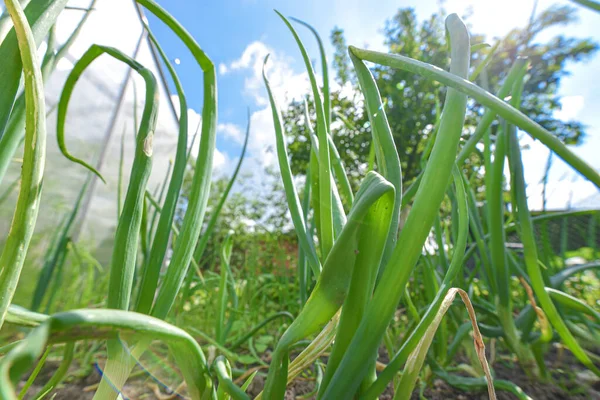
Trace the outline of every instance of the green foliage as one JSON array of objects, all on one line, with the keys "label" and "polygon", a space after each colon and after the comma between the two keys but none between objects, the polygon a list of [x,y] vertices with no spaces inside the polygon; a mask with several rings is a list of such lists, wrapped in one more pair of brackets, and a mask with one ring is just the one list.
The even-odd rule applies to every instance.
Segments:
[{"label": "green foliage", "polygon": [[[188,135],[187,100],[180,81],[171,63],[151,31],[146,27],[150,38],[157,49],[175,84],[180,104],[179,114],[181,117],[179,121],[179,131],[174,165],[165,200],[161,210],[155,235],[141,281],[139,295],[136,310],[142,313],[147,313],[151,310],[155,292],[158,284],[160,270],[163,264],[169,241],[170,230],[183,180],[187,161],[187,143]],[[117,197],[120,205],[120,196]],[[142,232],[148,231],[145,228]]]},{"label": "green foliage", "polygon": [[[8,308],[12,301],[20,276],[37,219],[41,198],[46,146],[46,129],[45,102],[41,69],[36,53],[36,43],[31,28],[19,3],[14,0],[7,3],[7,8],[13,21],[14,28],[0,47],[0,53],[11,46],[18,47],[21,57],[14,55],[4,55],[8,67],[2,69],[3,74],[13,71],[20,74],[21,62],[24,70],[26,119],[25,146],[19,194],[10,229],[0,259],[0,328],[2,327]],[[0,103],[0,124],[4,114],[7,120],[13,99],[10,94],[16,94],[16,85],[14,93],[3,91],[0,100],[8,101],[8,105]],[[4,76],[3,80],[14,79],[8,84],[17,85],[18,79]],[[43,11],[43,5],[38,3],[41,9],[31,8],[35,11]],[[57,14],[47,16],[57,18]]]},{"label": "green foliage", "polygon": [[[353,89],[349,98],[330,92],[325,51],[317,31],[305,22],[293,20],[311,30],[319,46],[324,83],[321,89],[301,37],[290,20],[277,13],[297,43],[310,79],[313,105],[304,104],[302,124],[292,126],[283,118],[264,70],[263,75],[273,115],[279,175],[268,171],[264,197],[249,200],[243,185],[255,185],[245,177],[234,190],[249,140],[250,126],[233,176],[213,182],[212,159],[215,150],[217,107],[215,66],[187,31],[153,0],[136,0],[169,27],[192,53],[203,73],[204,103],[198,157],[191,161],[186,120],[182,118],[172,173],[169,169],[157,199],[146,190],[158,107],[157,82],[149,70],[117,49],[93,45],[74,66],[62,92],[58,112],[58,144],[67,158],[92,170],[91,166],[67,153],[64,127],[69,99],[78,78],[97,57],[107,53],[143,76],[147,91],[123,208],[118,190],[119,213],[109,274],[88,254],[87,245],[70,239],[70,230],[90,180],[84,184],[70,214],[52,231],[32,305],[35,311],[45,305],[44,315],[11,304],[37,217],[43,173],[45,126],[42,65],[36,58],[34,26],[54,20],[63,3],[36,2],[29,23],[16,0],[6,0],[16,30],[0,46],[0,54],[18,46],[22,59],[0,59],[5,75],[24,70],[24,98],[9,90],[0,94],[0,120],[7,119],[11,142],[20,136],[21,118],[26,117],[25,154],[14,220],[0,259],[0,323],[3,342],[0,348],[0,398],[15,399],[28,395],[47,362],[58,351],[62,362],[34,397],[44,398],[70,374],[72,361],[80,360],[84,376],[99,353],[106,361],[95,399],[116,399],[136,366],[162,368],[168,376],[185,380],[187,395],[193,399],[248,399],[247,389],[261,369],[268,369],[261,398],[283,400],[287,386],[302,374],[316,384],[309,395],[322,399],[375,399],[394,381],[395,399],[410,399],[419,380],[423,389],[435,375],[463,391],[486,386],[491,399],[497,390],[509,391],[521,399],[530,398],[513,383],[492,378],[482,335],[495,339],[501,354],[514,355],[526,372],[542,380],[549,375],[545,360],[550,344],[563,343],[590,372],[600,375],[590,350],[599,338],[597,211],[571,211],[533,215],[528,208],[517,127],[534,137],[599,188],[600,174],[563,144],[578,141],[582,134],[581,125],[544,120],[558,105],[553,97],[567,62],[593,53],[596,45],[588,41],[537,43],[535,37],[548,27],[573,21],[569,9],[544,12],[525,30],[515,31],[489,48],[480,37],[470,37],[465,24],[455,13],[446,17],[444,29],[439,14],[419,25],[412,10],[400,10],[385,28],[391,54],[350,47],[351,73],[341,29],[332,33],[338,84]],[[176,86],[184,116],[187,106],[182,85],[155,37],[147,32]],[[571,249],[569,223],[584,216],[588,225],[578,230],[587,247]],[[294,176],[302,146],[306,146],[303,190]],[[451,364],[458,355],[469,377],[457,375]],[[9,145],[0,155],[0,167],[7,164],[15,149]],[[332,135],[332,131],[357,131],[369,138]],[[522,53],[530,54],[540,69],[528,69]],[[56,57],[51,32],[45,60]],[[304,144],[287,140],[304,128]],[[568,266],[573,255],[584,257],[586,264]],[[377,361],[383,346],[390,360],[384,366]],[[537,95],[535,107],[525,113],[518,111]],[[468,312],[452,306],[458,293]],[[312,128],[310,108],[316,111],[316,130]],[[14,391],[29,370],[19,396]],[[355,157],[347,170],[344,162],[349,153]],[[417,104],[424,113],[406,115]],[[467,343],[472,325],[475,348]],[[496,97],[483,87],[498,87]],[[168,248],[173,252],[163,270]],[[414,182],[403,194],[403,183]],[[470,138],[461,147],[465,130]],[[510,182],[503,174],[508,163]],[[152,349],[155,339],[165,343]],[[3,102],[16,106],[2,110]]]},{"label": "green foliage", "polygon": [[356,78],[351,68],[347,53],[347,45],[343,33],[343,29],[335,26],[330,35],[330,40],[334,48],[334,56],[332,64],[336,74],[336,81],[340,86],[344,86],[347,82],[356,83]]},{"label": "green foliage", "polygon": [[[529,26],[512,30],[498,42],[486,68],[486,80],[482,76],[478,80],[482,86],[493,92],[502,84],[510,67],[518,57],[527,57],[531,63],[530,78],[525,85],[521,110],[532,119],[566,144],[579,144],[585,134],[585,126],[576,121],[563,121],[555,118],[553,114],[562,107],[557,92],[562,78],[568,76],[567,65],[585,61],[598,52],[598,45],[593,39],[580,39],[559,35],[546,41],[540,41],[539,37],[550,29],[572,24],[577,21],[576,10],[567,6],[553,6],[535,16]],[[399,154],[405,154],[401,159],[404,185],[411,183],[422,171],[422,158],[430,137],[434,134],[439,112],[438,105],[443,102],[447,90],[438,83],[407,71],[376,65],[373,70]],[[368,119],[361,96],[356,89],[356,82],[350,69],[342,29],[335,27],[331,34],[331,41],[334,47],[333,65],[337,83],[345,89],[332,90],[332,108],[333,116],[332,137],[348,169],[352,186],[356,188],[365,168],[370,149],[368,137],[369,131]],[[399,10],[386,24],[384,29],[385,43],[390,54],[399,54],[431,64],[444,69],[448,68],[448,51],[445,40],[442,11],[433,14],[420,23],[413,9],[406,8]],[[301,139],[307,135],[302,103],[294,101],[285,114],[287,136],[291,139],[290,148],[292,172],[296,175],[306,173],[309,157],[309,143]],[[469,104],[465,128],[465,139],[472,132],[484,110],[480,103]],[[480,49],[472,54],[472,64],[477,68],[487,55],[488,50]],[[482,164],[482,159],[474,154],[468,161],[469,168],[478,171]],[[473,33],[473,43],[484,43],[490,39]],[[491,129],[494,138],[499,126],[495,121]]]},{"label": "green foliage", "polygon": [[585,134],[585,126],[577,121],[564,121],[554,118],[553,113],[561,108],[560,98],[557,94],[560,85],[561,79],[569,75],[568,65],[589,60],[599,49],[598,44],[592,38],[578,39],[560,34],[550,39],[546,42],[540,42],[539,36],[549,29],[560,28],[577,22],[577,10],[573,7],[555,5],[541,12],[532,20],[531,24],[524,28],[511,30],[502,40],[493,61],[487,66],[489,85],[496,88],[502,78],[504,72],[519,56],[528,58],[531,66],[528,72],[529,78],[523,88],[522,104],[520,108],[523,113],[527,115],[566,144],[580,144]]}]

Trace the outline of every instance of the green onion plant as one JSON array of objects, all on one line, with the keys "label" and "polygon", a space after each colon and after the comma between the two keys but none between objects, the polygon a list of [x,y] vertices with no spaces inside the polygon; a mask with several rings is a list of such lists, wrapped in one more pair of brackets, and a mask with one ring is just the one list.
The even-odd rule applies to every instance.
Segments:
[{"label": "green onion plant", "polygon": [[[387,54],[350,46],[348,50],[369,120],[372,160],[358,190],[354,193],[331,133],[331,94],[324,46],[316,30],[306,23],[277,13],[297,45],[308,75],[314,110],[305,103],[310,159],[301,191],[291,169],[284,118],[268,79],[268,56],[264,59],[263,76],[273,116],[277,161],[298,248],[295,296],[300,311],[294,316],[286,309],[258,316],[256,325],[240,328],[242,314],[264,288],[234,267],[236,236],[232,231],[220,242],[218,269],[201,267],[221,212],[242,167],[250,135],[250,115],[240,160],[206,224],[217,130],[217,82],[215,65],[187,30],[154,0],[137,0],[137,4],[166,25],[190,51],[202,73],[204,105],[195,161],[188,145],[187,100],[181,80],[152,31],[144,24],[150,41],[164,65],[180,99],[179,128],[174,159],[160,187],[153,193],[147,186],[152,169],[153,142],[160,105],[157,80],[152,71],[116,48],[92,45],[75,64],[64,85],[57,108],[57,139],[62,155],[90,171],[71,210],[51,235],[29,310],[12,303],[36,225],[44,176],[46,129],[46,107],[42,87],[93,11],[94,0],[66,44],[56,50],[52,28],[66,0],[31,1],[24,10],[18,0],[5,0],[13,26],[0,45],[0,183],[21,140],[24,152],[20,181],[6,192],[19,188],[13,219],[0,258],[0,326],[16,325],[27,334],[0,346],[0,399],[45,398],[65,380],[74,359],[88,360],[95,352],[106,349],[106,361],[94,399],[116,399],[143,356],[157,357],[151,348],[156,340],[165,343],[192,399],[250,399],[249,388],[256,374],[265,374],[265,384],[257,398],[276,400],[285,398],[286,387],[302,374],[313,374],[315,385],[311,395],[319,399],[377,399],[391,383],[395,399],[408,399],[434,376],[462,390],[485,389],[493,400],[498,390],[509,391],[522,400],[530,397],[512,382],[494,378],[494,366],[485,343],[499,343],[535,379],[549,379],[545,359],[552,343],[563,343],[584,367],[600,377],[597,359],[589,348],[600,336],[600,314],[596,308],[574,294],[566,284],[577,276],[599,269],[598,261],[566,268],[567,233],[563,233],[560,255],[553,254],[547,240],[536,235],[537,225],[585,214],[578,212],[533,214],[528,205],[519,132],[531,135],[599,188],[600,174],[549,132],[519,110],[530,61],[520,57],[512,64],[495,96],[473,82],[485,76],[499,44],[494,44],[476,67],[470,66],[471,52],[486,50],[485,44],[472,44],[466,25],[456,14],[447,15],[446,28],[450,58],[449,71],[397,54]],[[146,96],[135,139],[134,159],[127,179],[121,146],[117,202],[119,211],[104,303],[92,305],[84,301],[96,288],[94,278],[105,274],[70,236],[81,204],[92,179],[105,180],[100,171],[68,151],[66,125],[69,100],[80,76],[98,57],[111,57],[124,63],[144,79]],[[408,71],[446,86],[445,99],[436,106],[436,123],[421,161],[423,171],[411,186],[403,189],[400,159],[376,80],[367,62]],[[211,297],[214,310],[202,310],[214,320],[214,326],[193,326],[180,316],[199,293]],[[256,353],[257,333],[281,320],[287,321],[267,360]],[[317,40],[321,59],[322,86],[294,22],[308,28]],[[485,201],[478,201],[475,180],[462,165],[475,152],[484,162]],[[58,303],[70,262],[82,268],[71,287],[85,286],[80,298]],[[469,98],[487,108],[469,139],[462,142]],[[33,385],[52,351],[60,349],[61,364],[35,394]],[[175,220],[186,172],[191,171],[189,193],[182,221]],[[450,365],[459,353],[466,355],[460,375]],[[36,49],[47,36],[48,49],[43,60],[38,60]],[[239,371],[247,362],[246,344],[256,366]],[[523,249],[506,246],[515,234]],[[390,359],[383,365],[377,355],[384,348]],[[452,307],[458,294],[466,308]],[[496,120],[500,122],[494,135],[490,128]],[[23,91],[19,92],[19,76],[23,75]],[[29,374],[18,395],[17,386]],[[317,115],[313,128],[310,114]],[[282,298],[290,294],[279,288]]]}]

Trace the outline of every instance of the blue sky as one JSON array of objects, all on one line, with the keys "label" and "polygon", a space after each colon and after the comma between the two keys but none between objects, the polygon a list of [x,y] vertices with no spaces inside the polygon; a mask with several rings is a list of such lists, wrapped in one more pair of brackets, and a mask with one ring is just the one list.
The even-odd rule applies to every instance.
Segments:
[{"label": "blue sky", "polygon": [[[327,40],[330,31],[336,25],[345,29],[347,43],[377,49],[384,49],[381,32],[386,20],[392,16],[399,7],[414,7],[419,18],[425,18],[438,8],[438,1],[401,1],[381,0],[376,2],[363,0],[291,1],[232,0],[208,2],[185,0],[159,0],[192,34],[218,67],[220,133],[218,143],[223,173],[228,172],[239,152],[241,136],[246,124],[246,108],[251,109],[253,128],[251,134],[250,158],[246,167],[257,171],[274,160],[263,150],[273,142],[270,112],[265,102],[265,92],[258,73],[265,53],[271,53],[270,75],[281,106],[287,99],[309,93],[299,53],[290,34],[272,9],[302,19],[312,24],[326,40],[329,58],[332,50]],[[600,160],[595,153],[600,147],[600,115],[596,112],[600,107],[600,84],[594,78],[600,67],[600,59],[597,55],[590,63],[568,67],[573,75],[563,81],[560,94],[564,96],[563,111],[557,116],[567,119],[579,119],[589,126],[587,142],[574,150],[600,170]],[[501,36],[513,27],[526,25],[534,0],[508,0],[501,2],[458,0],[447,0],[444,5],[445,10],[463,15],[470,9],[471,16],[467,20],[474,32],[486,34],[489,38]],[[187,51],[164,26],[150,18],[151,26],[172,59],[178,59],[177,69],[186,88],[189,106],[199,112],[202,105],[200,72]],[[552,170],[549,207],[561,208],[571,200],[574,204],[598,192],[593,186],[572,174],[568,168],[556,161]],[[543,147],[524,138],[532,147],[524,156],[531,204],[538,209],[541,204],[539,180],[548,154]],[[600,40],[597,15],[588,10],[579,8],[579,23],[562,29],[564,33],[578,37],[593,37]],[[305,29],[298,27],[310,54],[316,58],[318,53],[313,39]],[[538,10],[542,10],[554,3],[569,4],[565,1],[539,0]],[[546,33],[546,38],[559,31]]]}]

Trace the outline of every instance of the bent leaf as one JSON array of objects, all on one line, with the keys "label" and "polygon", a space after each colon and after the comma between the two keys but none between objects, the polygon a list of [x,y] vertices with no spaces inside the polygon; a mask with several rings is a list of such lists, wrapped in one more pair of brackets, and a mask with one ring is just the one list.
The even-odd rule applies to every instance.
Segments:
[{"label": "bent leaf", "polygon": [[136,313],[116,310],[76,310],[53,315],[46,320],[5,356],[0,361],[0,398],[9,400],[16,399],[15,388],[21,377],[50,344],[65,343],[89,339],[143,339],[162,340],[169,346],[181,369],[186,381],[190,395],[194,399],[201,399],[201,394],[210,389],[210,379],[207,375],[206,359],[199,345],[189,334],[178,328],[155,318]]},{"label": "bent leaf", "polygon": [[[265,398],[277,398],[276,384],[287,381],[287,349],[294,343],[321,329],[336,313],[344,301],[351,281],[352,271],[358,268],[369,268],[368,263],[379,264],[385,241],[375,239],[387,236],[394,197],[394,187],[376,172],[370,172],[361,185],[347,221],[326,260],[321,274],[314,289],[299,315],[282,336],[272,356],[272,362],[265,387]],[[365,253],[364,259],[361,253]]]}]

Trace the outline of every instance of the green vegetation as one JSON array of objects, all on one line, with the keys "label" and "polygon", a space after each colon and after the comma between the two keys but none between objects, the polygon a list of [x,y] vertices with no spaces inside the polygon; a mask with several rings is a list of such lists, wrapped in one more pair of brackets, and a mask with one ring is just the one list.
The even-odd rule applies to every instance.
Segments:
[{"label": "green vegetation", "polygon": [[[447,15],[443,30],[437,14],[416,33],[414,13],[402,9],[387,28],[390,54],[345,45],[340,29],[332,34],[338,83],[351,82],[361,105],[332,91],[322,39],[311,25],[276,13],[297,44],[310,81],[311,100],[294,105],[283,116],[267,75],[268,56],[264,59],[263,76],[273,117],[280,182],[276,195],[290,214],[292,228],[284,227],[282,214],[268,227],[251,228],[241,219],[259,218],[267,206],[231,189],[240,177],[250,134],[250,121],[238,163],[231,178],[213,182],[213,161],[217,132],[217,85],[215,65],[187,30],[153,0],[137,0],[138,4],[165,24],[193,55],[203,75],[202,126],[195,159],[190,156],[186,95],[178,75],[148,26],[144,26],[179,96],[180,117],[174,161],[157,195],[148,189],[159,106],[158,81],[151,70],[118,49],[93,44],[75,64],[65,82],[57,108],[57,139],[62,155],[90,173],[64,220],[51,231],[28,310],[13,301],[32,242],[40,205],[46,150],[46,111],[44,83],[89,16],[89,9],[65,46],[55,49],[52,27],[67,1],[55,0],[32,1],[24,11],[19,0],[5,0],[14,27],[0,45],[0,181],[22,138],[24,154],[15,213],[0,256],[0,399],[44,398],[90,374],[94,364],[101,372],[94,399],[118,399],[127,382],[157,380],[173,394],[196,399],[284,399],[288,387],[301,379],[312,382],[306,397],[322,399],[377,399],[387,390],[394,399],[409,399],[416,390],[422,395],[435,377],[462,391],[486,389],[490,399],[503,390],[528,400],[527,388],[498,377],[496,366],[504,362],[521,367],[537,384],[548,384],[553,373],[548,362],[555,347],[569,349],[578,368],[600,377],[599,253],[596,229],[600,216],[597,210],[539,214],[529,210],[518,129],[538,140],[599,189],[600,174],[568,148],[583,135],[583,125],[549,118],[558,105],[552,95],[563,72],[538,60],[546,52],[560,64],[593,53],[597,46],[588,40],[565,47],[561,40],[541,46],[528,44],[545,27],[573,20],[573,10],[551,9],[523,31],[513,31],[501,43],[485,47],[456,14]],[[118,219],[109,266],[99,265],[88,245],[71,237],[76,217],[92,180],[105,178],[88,162],[68,152],[66,124],[70,98],[82,73],[101,55],[121,62],[144,79],[145,97],[135,140],[135,152],[128,178],[124,176],[123,143],[119,162]],[[308,28],[320,47],[322,87],[297,27]],[[569,248],[569,220],[584,218],[585,247]],[[43,61],[38,60],[36,49],[46,36],[48,47]],[[418,108],[410,105],[422,93],[428,94]],[[430,45],[427,55],[418,49],[424,40]],[[466,307],[453,307],[458,294]],[[23,91],[19,94],[18,75],[23,74]],[[581,262],[569,266],[570,257],[578,257]],[[300,189],[295,175],[305,176]],[[559,234],[552,237],[550,227],[558,227]],[[41,381],[44,367],[52,373]],[[121,199],[121,182],[128,185]]]},{"label": "green vegetation", "polygon": [[[554,117],[552,113],[560,108],[560,97],[557,93],[561,80],[567,74],[566,67],[568,63],[582,62],[597,53],[598,45],[593,39],[580,39],[562,35],[545,40],[544,35],[550,30],[576,23],[578,9],[567,6],[553,6],[536,14],[526,27],[512,30],[498,41],[472,32],[472,44],[490,43],[494,46],[474,49],[471,55],[472,69],[468,79],[495,94],[504,81],[509,70],[519,57],[527,57],[530,61],[529,79],[525,82],[521,111],[566,144],[579,144],[585,136],[585,126],[576,121],[563,121]],[[400,158],[405,186],[411,184],[423,169],[423,161],[428,154],[446,92],[445,87],[434,80],[419,76],[409,71],[378,64],[371,69],[387,111],[388,120],[398,152],[405,156]],[[359,101],[361,97],[355,73],[351,67],[343,31],[337,27],[332,33],[331,42],[335,49],[333,64],[337,84],[331,94],[333,120],[332,137],[349,172],[349,178],[356,189],[362,179],[360,168],[366,163],[370,155],[368,117]],[[436,12],[420,23],[413,8],[402,8],[387,22],[383,31],[388,52],[409,57],[447,70],[449,66],[449,53],[445,40],[443,11]],[[304,107],[300,100],[291,104],[284,116],[288,123],[288,136],[294,140],[290,145],[292,171],[297,175],[304,175],[308,164],[310,143],[299,139],[307,136],[306,127],[303,123]],[[469,104],[463,131],[463,139],[467,140],[486,110],[479,102]],[[475,172],[482,174],[483,159],[475,152],[468,155],[464,167],[471,174]],[[496,135],[501,123],[491,118],[492,137]]]}]

